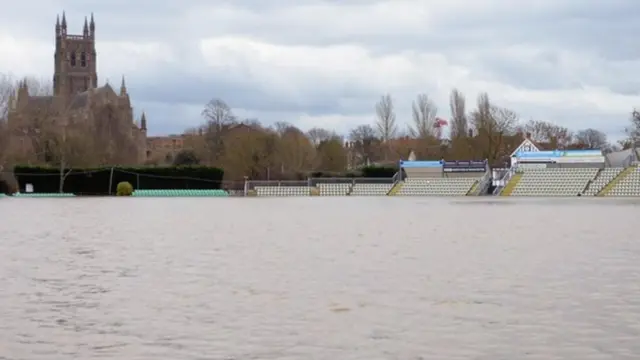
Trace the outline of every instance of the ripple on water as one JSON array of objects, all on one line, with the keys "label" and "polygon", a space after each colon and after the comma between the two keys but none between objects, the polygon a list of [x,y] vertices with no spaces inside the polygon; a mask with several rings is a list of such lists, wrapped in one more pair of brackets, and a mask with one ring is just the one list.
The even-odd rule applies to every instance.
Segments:
[{"label": "ripple on water", "polygon": [[517,199],[307,198],[303,199],[83,199],[0,199],[5,237],[0,243],[0,358],[56,360],[64,358],[147,359],[540,359],[640,359],[640,267],[636,225],[638,200],[583,199]]}]

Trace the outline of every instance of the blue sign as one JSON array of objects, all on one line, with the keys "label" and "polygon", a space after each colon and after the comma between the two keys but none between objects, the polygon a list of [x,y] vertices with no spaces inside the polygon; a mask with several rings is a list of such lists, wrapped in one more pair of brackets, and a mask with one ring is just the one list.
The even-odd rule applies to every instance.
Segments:
[{"label": "blue sign", "polygon": [[520,158],[547,158],[558,157],[562,155],[561,151],[556,150],[554,151],[548,151],[526,152],[519,152],[515,154],[515,157]]},{"label": "blue sign", "polygon": [[514,155],[514,157],[521,158],[547,158],[570,157],[583,157],[602,156],[601,150],[558,150],[548,151],[526,152],[519,152]]},{"label": "blue sign", "polygon": [[440,161],[400,161],[400,166],[403,168],[441,168],[442,166],[442,162]]}]

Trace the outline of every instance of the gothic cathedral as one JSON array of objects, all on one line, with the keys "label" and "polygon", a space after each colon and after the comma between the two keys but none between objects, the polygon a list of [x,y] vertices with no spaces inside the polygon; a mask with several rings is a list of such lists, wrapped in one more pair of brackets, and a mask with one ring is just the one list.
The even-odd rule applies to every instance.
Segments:
[{"label": "gothic cathedral", "polygon": [[82,35],[67,34],[67,19],[63,12],[62,18],[58,17],[55,27],[55,42],[54,69],[52,93],[42,94],[31,93],[26,81],[20,83],[9,104],[8,124],[11,131],[10,146],[17,160],[30,163],[49,163],[52,142],[43,134],[51,134],[51,129],[58,131],[64,127],[67,135],[67,129],[84,132],[78,137],[87,140],[79,152],[83,152],[86,160],[93,164],[81,164],[95,166],[117,164],[143,164],[146,159],[146,137],[147,128],[146,119],[143,112],[139,122],[134,121],[133,112],[124,77],[117,93],[108,83],[98,87],[97,64],[95,41],[96,30],[93,13],[89,20],[85,18]]}]

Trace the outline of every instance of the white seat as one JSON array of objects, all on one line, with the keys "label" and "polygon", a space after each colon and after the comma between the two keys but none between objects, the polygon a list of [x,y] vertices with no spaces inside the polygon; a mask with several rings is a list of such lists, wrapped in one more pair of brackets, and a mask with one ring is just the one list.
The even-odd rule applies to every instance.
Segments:
[{"label": "white seat", "polygon": [[472,178],[468,177],[462,178],[449,178],[436,177],[432,178],[407,178],[397,193],[398,196],[463,196],[467,195],[475,183],[479,181],[479,178]]},{"label": "white seat", "polygon": [[538,169],[535,168],[531,169],[519,169],[517,172],[523,175],[512,191],[511,196],[557,196],[561,197],[576,196],[583,193],[590,181],[594,180],[599,170],[598,168],[546,168]]}]

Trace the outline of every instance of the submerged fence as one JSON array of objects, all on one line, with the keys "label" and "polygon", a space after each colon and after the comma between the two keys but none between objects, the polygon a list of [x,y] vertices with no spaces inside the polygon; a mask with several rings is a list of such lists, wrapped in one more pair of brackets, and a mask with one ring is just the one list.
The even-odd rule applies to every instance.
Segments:
[{"label": "submerged fence", "polygon": [[352,186],[358,184],[392,184],[396,181],[396,177],[388,178],[365,178],[345,177],[323,178],[315,178],[313,177],[306,180],[289,180],[285,181],[275,180],[245,180],[244,191],[244,196],[249,196],[257,192],[264,191],[268,191],[272,192],[279,189],[273,188],[282,188],[279,190],[288,190],[292,194],[298,194],[308,192],[311,194],[311,189],[315,188],[322,184],[348,184]]}]

